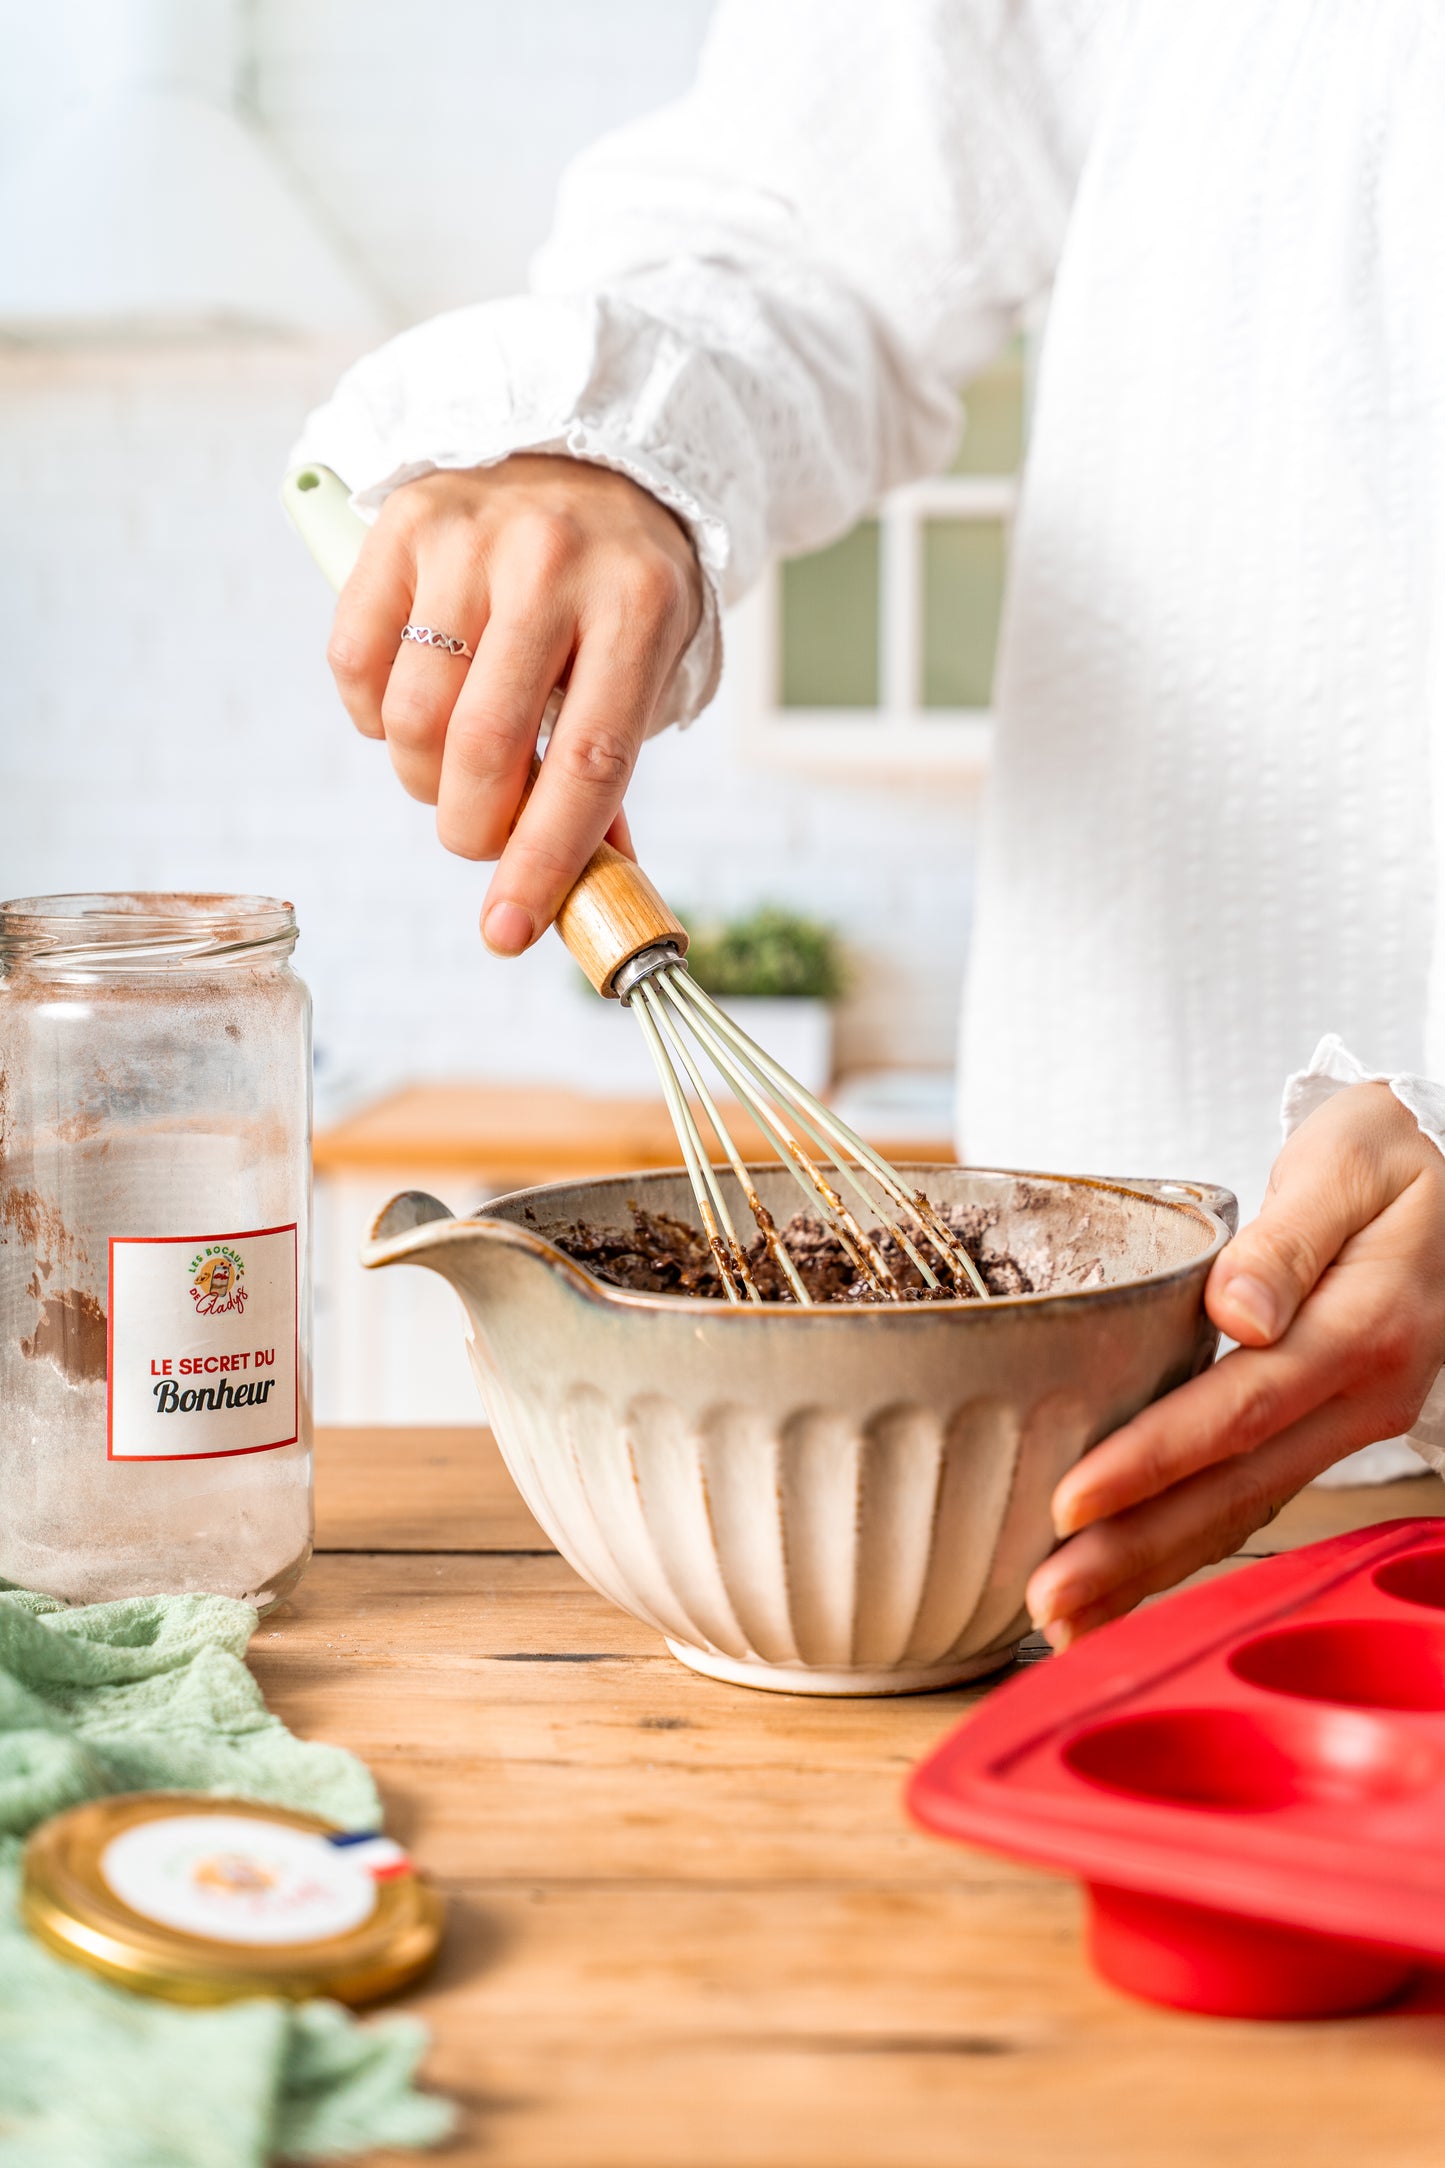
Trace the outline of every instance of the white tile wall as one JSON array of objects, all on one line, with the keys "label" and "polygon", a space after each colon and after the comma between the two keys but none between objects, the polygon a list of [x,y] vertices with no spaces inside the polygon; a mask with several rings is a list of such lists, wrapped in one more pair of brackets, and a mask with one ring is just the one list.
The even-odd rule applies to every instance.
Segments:
[{"label": "white tile wall", "polygon": [[688,83],[713,0],[349,0],[250,0],[257,32],[256,100],[295,171],[404,321],[523,284],[527,258],[546,233],[556,175],[571,153],[609,128],[674,96]]},{"label": "white tile wall", "polygon": [[[276,511],[274,488],[300,416],[327,388],[345,356],[245,346],[0,356],[0,632],[7,661],[0,693],[0,886],[10,893],[48,887],[214,883],[279,890],[296,898],[305,933],[301,962],[317,993],[318,1037],[336,1069],[607,1078],[622,1019],[589,1002],[555,942],[514,967],[487,960],[474,934],[483,873],[438,851],[429,814],[393,787],[379,749],[355,739],[339,713],[321,657],[330,603]],[[676,91],[688,78],[710,0],[533,0],[525,10],[494,0],[254,0],[256,103],[268,129],[400,321],[518,283],[547,221],[556,172],[576,144]],[[655,877],[686,907],[721,913],[773,896],[836,920],[853,943],[855,979],[839,1038],[844,1063],[948,1062],[967,916],[973,806],[967,791],[777,778],[742,765],[726,696],[696,730],[650,749],[633,793],[634,824]],[[0,31],[16,63],[0,80],[0,157],[21,155],[41,100],[41,49],[29,0],[0,0]]]},{"label": "white tile wall", "polygon": [[[279,346],[0,353],[0,892],[131,886],[220,886],[281,892],[296,900],[304,936],[298,960],[316,995],[318,1039],[334,1070],[377,1076],[462,1074],[590,1080],[605,1089],[627,1019],[582,990],[554,940],[516,965],[489,960],[474,931],[486,871],[447,857],[435,843],[430,815],[393,786],[382,750],[355,737],[338,709],[322,659],[330,601],[280,516],[274,490],[298,422],[346,357]],[[516,284],[547,220],[555,174],[572,147],[687,81],[708,0],[407,0],[255,0],[255,89],[262,118],[399,321]],[[839,1032],[843,1064],[948,1063],[966,933],[974,804],[968,788],[781,778],[744,765],[727,691],[696,729],[650,747],[630,800],[634,829],[649,869],[677,904],[710,915],[777,898],[837,922],[851,944],[855,977]],[[0,78],[0,162],[18,155],[54,87],[36,76],[29,0],[0,0],[0,38],[15,62]]]}]

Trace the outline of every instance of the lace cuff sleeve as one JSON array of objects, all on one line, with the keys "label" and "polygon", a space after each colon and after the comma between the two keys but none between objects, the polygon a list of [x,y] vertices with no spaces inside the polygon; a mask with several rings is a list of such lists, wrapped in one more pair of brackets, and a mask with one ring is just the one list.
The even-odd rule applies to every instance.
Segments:
[{"label": "lace cuff sleeve", "polygon": [[[1285,1086],[1280,1116],[1286,1139],[1313,1111],[1340,1090],[1365,1082],[1383,1082],[1415,1118],[1423,1135],[1445,1154],[1445,1087],[1426,1078],[1368,1070],[1334,1033],[1322,1038],[1306,1068],[1289,1077]],[[1445,1376],[1444,1372],[1431,1391],[1407,1438],[1382,1441],[1346,1458],[1318,1480],[1332,1486],[1385,1481],[1412,1472],[1413,1464],[1405,1448],[1445,1475]]]}]

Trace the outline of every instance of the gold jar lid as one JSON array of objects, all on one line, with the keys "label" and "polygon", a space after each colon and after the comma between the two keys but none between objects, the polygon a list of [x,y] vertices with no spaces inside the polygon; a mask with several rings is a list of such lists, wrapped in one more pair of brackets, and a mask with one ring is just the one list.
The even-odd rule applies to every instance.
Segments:
[{"label": "gold jar lid", "polygon": [[313,1815],[254,1802],[182,1793],[143,1793],[94,1800],[50,1818],[31,1835],[24,1860],[20,1911],[28,1927],[53,1951],[126,1988],[181,2003],[214,2004],[265,1994],[298,2000],[320,1995],[358,2006],[395,1992],[424,1973],[438,1952],[443,1926],[443,1904],[392,1840],[367,1832],[345,1832]]}]

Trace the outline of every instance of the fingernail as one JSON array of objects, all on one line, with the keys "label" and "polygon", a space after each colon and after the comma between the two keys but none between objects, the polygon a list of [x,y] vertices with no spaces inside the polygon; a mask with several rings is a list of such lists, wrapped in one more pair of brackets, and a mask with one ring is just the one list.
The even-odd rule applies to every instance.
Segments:
[{"label": "fingernail", "polygon": [[1054,1624],[1073,1608],[1063,1590],[1049,1588],[1040,1599],[1029,1601],[1029,1609],[1031,1622],[1035,1630],[1048,1634]]},{"label": "fingernail", "polygon": [[1250,1327],[1263,1339],[1272,1340],[1277,1334],[1279,1323],[1279,1305],[1273,1290],[1252,1274],[1237,1274],[1228,1281],[1224,1294],[1238,1319]]},{"label": "fingernail", "polygon": [[1095,1517],[1089,1510],[1088,1497],[1086,1493],[1061,1498],[1056,1495],[1051,1508],[1052,1525],[1057,1538],[1062,1541],[1077,1533]]},{"label": "fingernail", "polygon": [[1041,1601],[1029,1603],[1030,1622],[1034,1630],[1044,1636],[1056,1652],[1066,1646],[1073,1633],[1073,1614],[1076,1606],[1068,1600],[1065,1590],[1055,1589],[1046,1592]]},{"label": "fingernail", "polygon": [[483,940],[493,953],[504,956],[514,956],[523,952],[533,941],[535,929],[532,915],[515,902],[500,901],[486,912],[482,926]]}]

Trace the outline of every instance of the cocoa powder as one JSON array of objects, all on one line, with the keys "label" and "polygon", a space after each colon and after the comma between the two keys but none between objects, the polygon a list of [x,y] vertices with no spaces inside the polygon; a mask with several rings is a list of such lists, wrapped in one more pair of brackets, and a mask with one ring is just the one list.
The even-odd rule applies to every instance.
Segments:
[{"label": "cocoa powder", "polygon": [[30,1337],[20,1339],[21,1354],[28,1360],[49,1359],[71,1383],[104,1382],[107,1372],[107,1321],[105,1311],[90,1293],[73,1288],[43,1298],[38,1322]]}]

